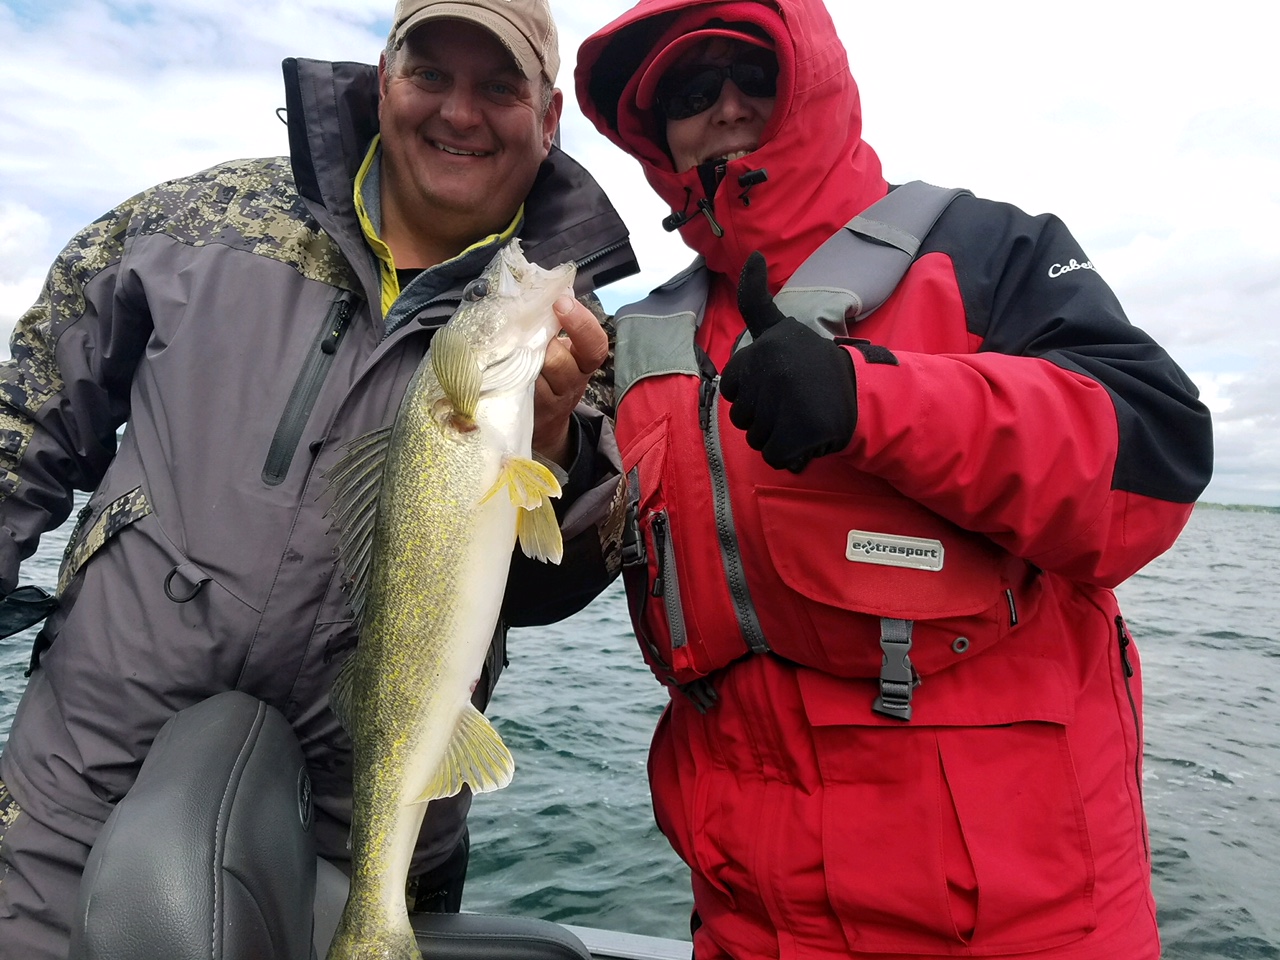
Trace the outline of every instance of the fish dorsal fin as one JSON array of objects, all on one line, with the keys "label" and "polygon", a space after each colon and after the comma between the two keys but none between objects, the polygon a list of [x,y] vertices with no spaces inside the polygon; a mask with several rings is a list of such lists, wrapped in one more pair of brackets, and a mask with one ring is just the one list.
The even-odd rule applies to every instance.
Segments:
[{"label": "fish dorsal fin", "polygon": [[344,730],[350,735],[354,729],[350,721],[353,714],[352,708],[354,697],[353,689],[356,657],[350,656],[346,661],[335,678],[331,687],[329,697],[330,708]]},{"label": "fish dorsal fin", "polygon": [[514,760],[509,750],[487,718],[470,703],[466,703],[447,749],[446,755],[435,776],[427,785],[418,802],[422,802],[454,796],[460,792],[464,783],[470,786],[473,793],[485,793],[503,788],[511,782],[514,772]]},{"label": "fish dorsal fin", "polygon": [[483,381],[483,374],[479,361],[465,336],[447,324],[433,335],[430,347],[431,366],[442,389],[456,412],[468,419],[474,419]]},{"label": "fish dorsal fin", "polygon": [[513,503],[519,509],[517,517],[517,534],[520,545],[526,556],[558,564],[563,554],[562,537],[550,498],[561,496],[561,485],[549,467],[529,458],[511,456],[504,458],[498,478],[480,502],[484,503],[500,491],[506,488]]},{"label": "fish dorsal fin", "polygon": [[361,625],[368,584],[378,499],[393,427],[385,427],[362,436],[350,442],[343,457],[325,474],[334,493],[334,503],[330,511],[332,527],[339,535],[338,554],[345,571],[349,600],[354,611],[357,628]]}]

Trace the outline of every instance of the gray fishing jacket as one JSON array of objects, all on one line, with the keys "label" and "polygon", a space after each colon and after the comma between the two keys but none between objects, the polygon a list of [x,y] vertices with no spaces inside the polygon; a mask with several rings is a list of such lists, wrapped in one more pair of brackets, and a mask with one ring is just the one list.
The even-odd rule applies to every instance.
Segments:
[{"label": "gray fishing jacket", "polygon": [[[375,69],[359,64],[288,60],[285,71],[291,157],[232,162],[146,190],[76,235],[55,262],[42,294],[14,331],[11,361],[0,366],[0,590],[11,590],[41,534],[67,519],[76,489],[92,492],[71,537],[60,577],[61,605],[41,631],[39,666],[33,670],[0,765],[0,777],[28,815],[87,844],[130,785],[155,733],[173,713],[222,690],[241,689],[279,708],[295,728],[312,774],[321,852],[344,860],[351,791],[349,742],[327,707],[329,686],[355,638],[326,512],[330,502],[324,475],[350,440],[390,423],[433,330],[453,313],[464,284],[480,272],[492,250],[451,271],[424,272],[405,288],[393,309],[393,333],[381,314],[377,263],[362,234],[353,202],[353,180],[377,129]],[[608,423],[580,406],[576,419],[579,448],[560,511],[567,552],[559,569],[515,558],[503,613],[507,625],[542,624],[574,613],[605,587],[616,563],[616,449]],[[576,260],[578,294],[637,270],[624,225],[589,174],[554,147],[525,205],[521,235],[526,256],[545,265]],[[445,857],[460,838],[469,801],[465,795],[431,805],[416,863],[427,868]],[[484,701],[501,666],[502,643],[494,643]]]}]

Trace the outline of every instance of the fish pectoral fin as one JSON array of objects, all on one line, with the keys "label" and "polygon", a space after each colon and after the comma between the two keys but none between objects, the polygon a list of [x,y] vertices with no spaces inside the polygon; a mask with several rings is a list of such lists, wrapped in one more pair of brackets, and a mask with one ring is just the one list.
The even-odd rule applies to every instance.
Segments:
[{"label": "fish pectoral fin", "polygon": [[468,420],[474,419],[483,381],[483,371],[474,351],[464,335],[447,324],[433,334],[429,350],[432,369],[446,396],[456,412]]},{"label": "fish pectoral fin", "polygon": [[562,491],[560,483],[548,467],[530,458],[515,456],[507,456],[503,460],[498,477],[479,502],[483,504],[504,488],[508,491],[513,503],[522,510],[534,510],[553,497],[559,497]]},{"label": "fish pectoral fin", "polygon": [[473,793],[484,793],[501,789],[510,783],[514,773],[514,760],[509,750],[487,718],[469,702],[462,713],[440,768],[416,802],[422,802],[454,796],[460,792],[464,783],[470,786]]},{"label": "fish pectoral fin", "polygon": [[554,473],[545,465],[529,458],[512,456],[505,458],[498,478],[480,502],[484,503],[502,489],[507,489],[512,501],[519,509],[517,517],[517,536],[522,550],[526,556],[559,565],[563,554],[563,542],[551,498],[561,496],[562,488]]},{"label": "fish pectoral fin", "polygon": [[531,510],[520,510],[517,519],[517,534],[519,543],[524,554],[529,557],[559,565],[563,556],[563,542],[559,522],[549,499],[544,499],[539,506]]}]

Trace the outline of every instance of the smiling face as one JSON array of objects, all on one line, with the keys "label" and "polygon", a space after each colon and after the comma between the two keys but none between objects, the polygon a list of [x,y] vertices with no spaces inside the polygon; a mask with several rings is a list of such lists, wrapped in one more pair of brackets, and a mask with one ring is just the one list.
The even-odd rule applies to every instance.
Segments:
[{"label": "smiling face", "polygon": [[528,81],[493,34],[466,21],[434,20],[413,31],[390,65],[385,60],[379,65],[383,235],[401,268],[430,266],[456,254],[471,243],[507,227],[532,186],[539,167],[548,154],[560,115],[561,95],[557,90],[544,110],[544,80]]},{"label": "smiling face", "polygon": [[[776,97],[755,97],[746,95],[731,79],[725,78],[718,97],[708,109],[684,119],[667,119],[666,124],[667,144],[677,172],[682,172],[709,160],[738,158],[758,148],[764,130],[773,111]],[[724,67],[758,54],[759,48],[745,42],[717,36],[694,46],[673,65],[668,73],[690,73],[699,66]]]}]

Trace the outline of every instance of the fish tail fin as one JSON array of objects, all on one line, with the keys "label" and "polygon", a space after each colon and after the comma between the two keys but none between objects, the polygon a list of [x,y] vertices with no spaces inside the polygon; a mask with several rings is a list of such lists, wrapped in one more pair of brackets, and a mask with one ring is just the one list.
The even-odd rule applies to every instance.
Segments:
[{"label": "fish tail fin", "polygon": [[504,460],[499,477],[480,502],[484,503],[502,489],[507,489],[514,504],[520,509],[517,518],[517,534],[522,549],[526,556],[558,564],[563,556],[563,545],[559,527],[550,498],[561,496],[562,489],[559,482],[548,467],[534,460],[523,457],[509,457]]},{"label": "fish tail fin", "polygon": [[464,709],[437,775],[428,783],[417,803],[453,796],[460,792],[464,783],[470,786],[473,793],[484,793],[501,789],[510,783],[514,773],[514,760],[509,750],[487,718],[469,702]]}]

